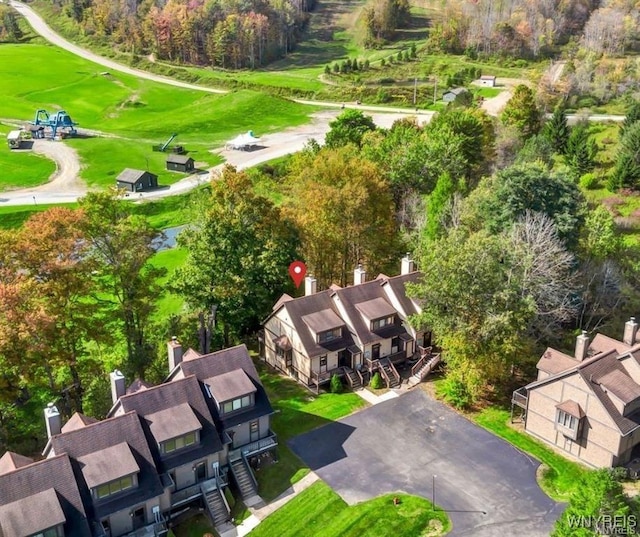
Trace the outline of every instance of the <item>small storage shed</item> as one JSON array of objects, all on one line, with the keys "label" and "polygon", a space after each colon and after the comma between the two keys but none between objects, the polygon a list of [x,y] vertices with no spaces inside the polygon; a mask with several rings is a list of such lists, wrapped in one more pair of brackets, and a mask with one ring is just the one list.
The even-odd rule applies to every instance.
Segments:
[{"label": "small storage shed", "polygon": [[19,149],[21,145],[22,137],[22,132],[18,130],[8,132],[10,133],[7,136],[7,141],[9,149]]},{"label": "small storage shed", "polygon": [[482,75],[479,80],[480,81],[480,85],[484,87],[495,87],[496,83],[496,76],[488,75]]},{"label": "small storage shed", "polygon": [[166,168],[167,170],[183,172],[184,173],[193,172],[195,168],[194,159],[185,155],[175,154],[169,154],[166,159]]},{"label": "small storage shed", "polygon": [[448,102],[453,102],[460,95],[467,92],[466,88],[462,87],[458,87],[460,88],[454,88],[449,90],[443,94],[443,101]]},{"label": "small storage shed", "polygon": [[150,189],[157,188],[158,184],[157,179],[157,175],[153,174],[148,171],[137,170],[126,168],[118,176],[116,180],[118,188],[122,188],[129,192],[138,192]]}]

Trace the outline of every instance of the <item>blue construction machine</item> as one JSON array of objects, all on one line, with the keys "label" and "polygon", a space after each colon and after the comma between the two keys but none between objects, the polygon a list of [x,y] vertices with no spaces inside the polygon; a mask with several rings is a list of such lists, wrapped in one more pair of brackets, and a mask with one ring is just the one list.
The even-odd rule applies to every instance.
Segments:
[{"label": "blue construction machine", "polygon": [[75,127],[77,123],[73,121],[67,112],[62,110],[49,114],[45,109],[40,109],[36,111],[34,122],[32,122],[35,137],[44,137],[46,128],[50,128],[51,138],[55,140],[57,133],[62,138],[75,135],[77,131]]}]

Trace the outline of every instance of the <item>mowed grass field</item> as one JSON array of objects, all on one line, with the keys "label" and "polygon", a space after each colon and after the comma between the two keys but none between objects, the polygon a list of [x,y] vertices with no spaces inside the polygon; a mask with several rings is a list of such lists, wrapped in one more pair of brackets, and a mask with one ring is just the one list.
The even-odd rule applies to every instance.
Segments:
[{"label": "mowed grass field", "polygon": [[[436,536],[444,534],[451,526],[446,513],[440,510],[434,510],[432,504],[427,500],[419,497],[402,494],[388,494],[350,507],[324,482],[320,481],[315,483],[266,519],[255,529],[249,533],[249,537],[317,537],[378,537],[382,536],[411,537],[426,535]],[[394,504],[394,497],[398,503]]]},{"label": "mowed grass field", "polygon": [[[162,143],[173,133],[179,134],[173,143],[183,145],[193,158],[207,167],[221,162],[220,158],[210,153],[210,149],[220,146],[227,140],[250,129],[258,135],[305,123],[314,108],[297,104],[287,100],[253,91],[243,90],[226,94],[216,94],[173,87],[114,72],[107,72],[100,66],[37,40],[28,44],[0,44],[0,76],[4,96],[0,101],[0,118],[24,121],[33,119],[36,109],[51,111],[65,109],[80,127],[104,133],[105,137],[79,138],[66,142],[78,151],[83,167],[81,175],[91,186],[111,186],[116,176],[124,167],[145,168],[148,162],[150,170],[158,174],[160,184],[171,184],[183,176],[164,171],[164,154],[152,152],[152,145]],[[5,151],[0,154],[3,171],[0,188],[35,185],[31,177],[48,177],[55,167],[52,163],[26,155],[16,159],[15,169],[5,165]]]},{"label": "mowed grass field", "polygon": [[55,172],[56,167],[55,163],[41,156],[25,151],[10,150],[6,142],[6,136],[14,127],[0,123],[0,171],[0,191],[20,187],[31,187],[47,182],[48,178]]}]

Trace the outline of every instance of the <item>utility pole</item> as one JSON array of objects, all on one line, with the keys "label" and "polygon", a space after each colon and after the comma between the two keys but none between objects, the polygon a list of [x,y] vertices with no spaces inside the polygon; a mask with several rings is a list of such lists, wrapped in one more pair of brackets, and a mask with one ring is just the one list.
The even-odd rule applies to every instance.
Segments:
[{"label": "utility pole", "polygon": [[435,106],[437,99],[437,76],[434,76],[434,92],[433,103]]},{"label": "utility pole", "polygon": [[414,86],[413,101],[413,105],[416,106],[417,102],[417,77],[415,77],[414,80]]}]

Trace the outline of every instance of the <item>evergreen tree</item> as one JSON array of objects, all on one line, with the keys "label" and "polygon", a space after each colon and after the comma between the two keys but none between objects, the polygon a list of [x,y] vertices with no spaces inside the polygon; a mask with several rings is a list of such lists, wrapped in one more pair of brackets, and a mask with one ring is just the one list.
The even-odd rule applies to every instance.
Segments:
[{"label": "evergreen tree", "polygon": [[590,172],[595,168],[597,151],[597,146],[595,142],[588,132],[588,125],[585,123],[580,123],[571,129],[567,142],[565,157],[566,162],[570,169],[570,175],[576,181],[584,174]]},{"label": "evergreen tree", "polygon": [[541,115],[535,101],[535,96],[533,92],[528,86],[521,84],[516,87],[512,96],[501,115],[502,122],[506,125],[514,125],[521,134],[522,138],[525,139],[539,131],[540,125]]},{"label": "evergreen tree", "polygon": [[627,187],[636,189],[640,188],[640,120],[628,126],[620,142],[615,168],[611,176],[608,186],[610,190],[614,190],[618,188]]},{"label": "evergreen tree", "polygon": [[330,75],[331,73],[331,69],[329,65],[326,65],[324,71],[325,75]]},{"label": "evergreen tree", "polygon": [[565,154],[570,131],[567,122],[566,114],[563,108],[557,107],[554,111],[552,116],[545,124],[543,130],[543,134],[548,140],[557,153],[561,154]]},{"label": "evergreen tree", "polygon": [[626,116],[620,128],[620,137],[622,138],[628,128],[635,123],[640,120],[640,102],[635,100],[627,107]]},{"label": "evergreen tree", "polygon": [[401,62],[402,60],[402,53],[400,50],[397,54],[396,58],[398,62]]},{"label": "evergreen tree", "polygon": [[412,43],[410,51],[410,56],[413,60],[414,59],[417,57],[417,52],[415,43]]},{"label": "evergreen tree", "polygon": [[337,74],[340,72],[340,67],[338,63],[334,63],[333,66],[333,71],[336,75]]},{"label": "evergreen tree", "polygon": [[386,63],[385,59],[383,57],[380,62],[381,67],[385,67]]}]

